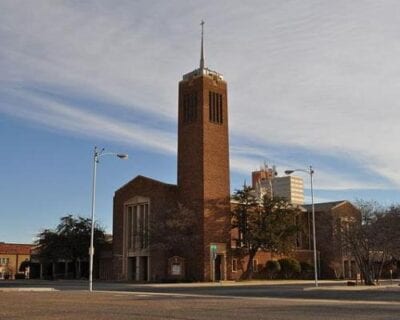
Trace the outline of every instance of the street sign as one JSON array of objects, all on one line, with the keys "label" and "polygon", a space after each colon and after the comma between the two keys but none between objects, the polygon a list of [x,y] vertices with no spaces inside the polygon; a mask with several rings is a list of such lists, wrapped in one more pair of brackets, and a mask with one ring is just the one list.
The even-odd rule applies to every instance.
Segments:
[{"label": "street sign", "polygon": [[211,245],[210,246],[210,251],[212,259],[215,260],[217,256],[217,245],[213,244]]}]

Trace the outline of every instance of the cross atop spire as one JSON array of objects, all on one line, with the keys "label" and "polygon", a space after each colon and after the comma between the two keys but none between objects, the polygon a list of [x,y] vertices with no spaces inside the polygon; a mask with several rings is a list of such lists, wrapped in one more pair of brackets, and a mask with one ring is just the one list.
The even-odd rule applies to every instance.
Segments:
[{"label": "cross atop spire", "polygon": [[200,65],[200,69],[204,69],[204,51],[203,46],[204,30],[204,26],[205,22],[202,20],[200,24],[201,26],[201,48]]},{"label": "cross atop spire", "polygon": [[204,25],[205,23],[202,19],[200,24],[201,28],[201,46],[200,59],[200,63],[199,67],[192,71],[188,73],[183,75],[183,80],[188,80],[194,78],[194,77],[203,76],[215,77],[215,79],[223,80],[223,76],[217,72],[209,69],[205,67],[204,48]]}]

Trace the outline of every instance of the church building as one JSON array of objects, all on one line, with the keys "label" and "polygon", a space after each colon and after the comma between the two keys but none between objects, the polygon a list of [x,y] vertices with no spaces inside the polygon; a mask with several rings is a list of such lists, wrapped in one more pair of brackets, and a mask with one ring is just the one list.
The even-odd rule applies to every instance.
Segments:
[{"label": "church building", "polygon": [[[221,74],[205,67],[203,44],[203,21],[202,24],[201,50],[199,67],[183,76],[179,83],[178,104],[178,142],[177,185],[168,184],[142,176],[138,176],[116,191],[114,197],[113,220],[113,278],[121,280],[148,281],[158,281],[176,279],[200,281],[213,281],[229,279],[231,270],[229,254],[230,242],[230,196],[227,85]],[[193,230],[190,238],[192,242],[189,248],[175,251],[155,244],[157,237],[157,227],[166,225],[165,221],[170,217],[182,215],[182,211],[192,215],[189,226]],[[180,254],[171,255],[172,251]],[[164,237],[169,240],[170,234]],[[188,240],[182,236],[182,241]],[[176,240],[174,246],[179,246]],[[174,235],[179,239],[179,234]]]}]

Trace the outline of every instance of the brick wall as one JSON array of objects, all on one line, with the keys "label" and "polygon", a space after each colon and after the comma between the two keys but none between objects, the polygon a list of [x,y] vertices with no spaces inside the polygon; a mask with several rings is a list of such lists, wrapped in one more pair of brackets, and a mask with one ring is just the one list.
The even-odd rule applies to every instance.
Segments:
[{"label": "brick wall", "polygon": [[[178,181],[179,199],[184,205],[197,213],[198,217],[197,223],[200,241],[197,246],[193,249],[196,253],[196,259],[195,263],[188,262],[188,269],[193,270],[195,280],[211,280],[210,269],[210,243],[229,243],[230,215],[230,208],[229,199],[230,195],[229,178],[229,156],[228,123],[227,92],[226,82],[209,76],[201,76],[179,82],[179,111],[178,134]],[[222,94],[223,124],[209,122],[209,92]],[[198,109],[196,121],[185,123],[183,117],[183,97],[194,92],[197,94]]]},{"label": "brick wall", "polygon": [[[165,214],[166,210],[175,210],[177,201],[177,187],[174,185],[167,184],[141,176],[139,176],[134,179],[115,192],[114,199],[113,226],[113,278],[119,280],[127,280],[127,256],[124,250],[124,236],[123,232],[124,212],[124,203],[136,196],[146,197],[150,199],[150,224],[156,224],[158,220],[163,219]],[[161,252],[154,252],[151,254],[154,258],[151,263],[151,274],[155,276],[164,277],[167,269],[166,262],[161,256]]]}]

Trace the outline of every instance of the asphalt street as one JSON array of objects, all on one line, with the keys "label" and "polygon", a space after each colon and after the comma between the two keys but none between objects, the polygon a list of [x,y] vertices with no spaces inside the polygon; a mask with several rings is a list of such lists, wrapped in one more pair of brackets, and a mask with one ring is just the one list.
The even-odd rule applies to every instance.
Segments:
[{"label": "asphalt street", "polygon": [[[140,285],[125,283],[113,283],[101,282],[95,283],[95,292],[91,293],[87,292],[87,282],[75,281],[2,281],[0,285],[0,319],[161,319],[328,319],[399,319],[400,309],[400,288],[396,282],[394,286],[383,286],[376,288],[346,288],[343,283],[326,283],[318,289],[314,289],[311,283],[276,283],[220,284]],[[55,291],[37,291],[50,289]]]},{"label": "asphalt street", "polygon": [[[94,282],[94,290],[101,291],[137,292],[203,295],[231,297],[262,297],[296,299],[321,299],[344,300],[355,301],[359,300],[366,301],[387,301],[400,302],[400,290],[399,281],[395,281],[392,286],[389,282],[383,282],[381,286],[369,288],[362,287],[346,287],[345,282],[336,282],[331,281],[321,282],[319,288],[315,288],[312,281],[299,282],[281,281],[275,282],[261,281],[259,282],[225,283],[204,283],[182,284],[138,284],[118,282]],[[20,281],[0,281],[0,289],[9,287],[18,288],[37,288],[41,287],[52,288],[59,290],[87,290],[88,286],[88,281],[58,281],[22,280]]]}]

